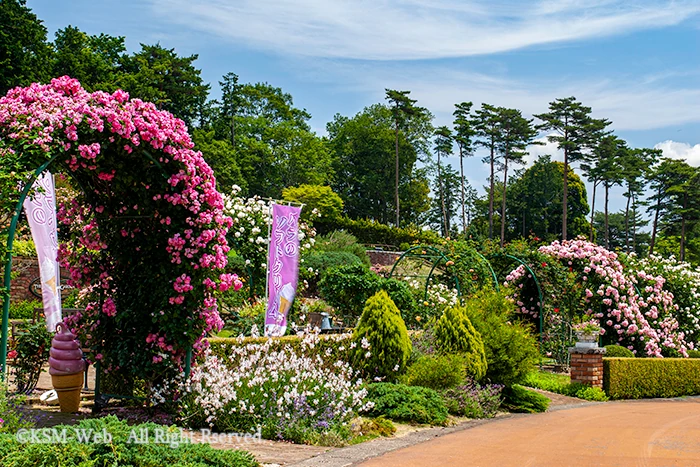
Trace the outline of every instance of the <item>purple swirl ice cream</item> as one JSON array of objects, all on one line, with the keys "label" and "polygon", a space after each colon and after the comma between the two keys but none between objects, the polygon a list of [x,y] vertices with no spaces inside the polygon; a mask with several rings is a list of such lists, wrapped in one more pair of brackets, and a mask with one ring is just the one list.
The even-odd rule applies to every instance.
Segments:
[{"label": "purple swirl ice cream", "polygon": [[85,371],[85,363],[80,343],[77,340],[75,335],[71,333],[67,325],[60,323],[57,326],[57,333],[52,340],[49,362],[49,373],[53,376],[58,376],[71,375]]}]

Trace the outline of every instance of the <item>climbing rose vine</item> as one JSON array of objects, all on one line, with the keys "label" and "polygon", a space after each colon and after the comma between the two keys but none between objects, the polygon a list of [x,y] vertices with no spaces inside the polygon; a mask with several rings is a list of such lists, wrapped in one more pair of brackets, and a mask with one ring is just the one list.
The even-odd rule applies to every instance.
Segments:
[{"label": "climbing rose vine", "polygon": [[[673,294],[664,289],[665,279],[661,276],[648,273],[643,270],[626,271],[616,253],[582,239],[576,239],[543,246],[538,249],[540,253],[555,258],[577,276],[581,294],[575,313],[595,318],[601,325],[601,332],[609,342],[626,346],[636,352],[644,355],[659,357],[677,352],[686,357],[688,345],[685,340],[685,333],[679,329],[679,323],[675,316],[677,309],[673,302]],[[507,275],[507,284],[516,286],[516,304],[521,305],[528,301],[517,293],[526,277],[525,268],[521,266]],[[533,313],[531,309],[520,305],[519,310],[524,313]]]},{"label": "climbing rose vine", "polygon": [[[61,265],[69,270],[72,283],[80,289],[80,303],[86,309],[69,320],[105,371],[144,379],[148,387],[173,378],[183,367],[187,349],[202,350],[207,332],[223,327],[218,313],[216,295],[232,287],[239,288],[241,284],[235,275],[223,273],[229,249],[226,238],[232,220],[223,213],[223,198],[217,191],[213,172],[193,146],[184,122],[146,102],[132,98],[124,91],[87,93],[74,78],[61,77],[46,85],[34,84],[29,87],[12,89],[0,101],[0,180],[3,189],[0,210],[12,209],[20,196],[16,187],[25,182],[36,168],[55,156],[51,171],[63,173],[80,194],[59,206]],[[11,195],[4,190],[12,186]]]}]

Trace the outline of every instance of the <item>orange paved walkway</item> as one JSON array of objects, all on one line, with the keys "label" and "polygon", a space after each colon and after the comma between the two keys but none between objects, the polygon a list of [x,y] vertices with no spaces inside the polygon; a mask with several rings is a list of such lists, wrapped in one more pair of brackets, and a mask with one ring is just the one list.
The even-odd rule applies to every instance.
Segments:
[{"label": "orange paved walkway", "polygon": [[499,420],[386,454],[361,464],[362,467],[397,466],[404,467],[475,466],[700,466],[700,397],[681,400],[664,400],[629,402],[613,402],[550,412],[542,414]]}]

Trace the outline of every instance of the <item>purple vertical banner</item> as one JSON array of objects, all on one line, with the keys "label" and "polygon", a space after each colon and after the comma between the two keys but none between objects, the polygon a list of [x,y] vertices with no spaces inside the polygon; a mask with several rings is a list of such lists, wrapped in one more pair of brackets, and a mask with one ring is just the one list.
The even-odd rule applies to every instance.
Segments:
[{"label": "purple vertical banner", "polygon": [[57,258],[58,249],[55,192],[53,176],[47,170],[35,180],[33,196],[25,198],[24,207],[36,248],[39,262],[44,312],[46,319],[46,324],[49,331],[55,332],[56,324],[62,320],[60,288],[60,273]]},{"label": "purple vertical banner", "polygon": [[284,335],[287,327],[287,316],[295,296],[298,280],[299,240],[299,217],[302,209],[297,207],[272,204],[272,222],[269,241],[268,262],[268,301],[265,319],[265,335],[271,337]]}]

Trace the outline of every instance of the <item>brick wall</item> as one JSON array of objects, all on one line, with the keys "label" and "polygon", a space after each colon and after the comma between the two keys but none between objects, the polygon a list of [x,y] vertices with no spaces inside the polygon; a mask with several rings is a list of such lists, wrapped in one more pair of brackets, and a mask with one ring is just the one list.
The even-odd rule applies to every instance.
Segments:
[{"label": "brick wall", "polygon": [[35,278],[39,277],[39,268],[37,258],[33,257],[13,257],[12,271],[16,274],[13,278],[11,284],[11,301],[28,300],[36,300],[37,298],[29,292],[29,285]]},{"label": "brick wall", "polygon": [[372,265],[393,266],[393,265],[403,252],[395,252],[379,250],[368,250],[367,252],[369,256]]},{"label": "brick wall", "polygon": [[606,349],[597,347],[593,348],[582,348],[574,347],[569,349],[570,355],[570,360],[571,382],[576,382],[585,384],[594,387],[602,388],[603,382],[603,356]]}]

